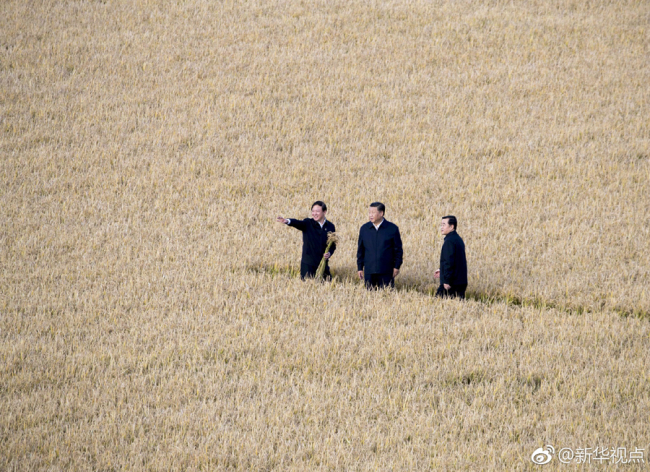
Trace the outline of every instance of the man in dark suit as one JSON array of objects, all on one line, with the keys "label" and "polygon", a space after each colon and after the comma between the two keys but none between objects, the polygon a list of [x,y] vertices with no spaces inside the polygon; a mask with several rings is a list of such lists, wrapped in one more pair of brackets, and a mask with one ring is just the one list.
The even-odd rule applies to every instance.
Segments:
[{"label": "man in dark suit", "polygon": [[[316,201],[312,206],[311,210],[312,218],[308,218],[303,220],[293,219],[286,219],[282,216],[277,217],[277,221],[297,229],[303,233],[303,244],[300,274],[302,279],[306,277],[314,277],[314,276],[323,256],[328,261],[336,248],[336,244],[332,245],[330,252],[324,254],[327,244],[327,236],[329,232],[335,232],[335,225],[326,219],[327,206],[321,201]],[[325,278],[330,280],[331,276],[329,266],[327,265],[325,271]]]},{"label": "man in dark suit", "polygon": [[464,300],[468,282],[467,275],[467,266],[464,241],[456,232],[457,224],[457,220],[453,215],[443,217],[441,225],[441,232],[445,237],[441,252],[440,263],[440,268],[435,272],[434,277],[440,279],[440,285],[436,294],[437,297],[457,297]]},{"label": "man in dark suit", "polygon": [[403,259],[402,243],[398,227],[394,224],[384,219],[385,207],[382,203],[375,202],[370,205],[369,212],[369,222],[362,226],[359,233],[357,257],[358,275],[360,279],[365,279],[366,287],[371,288],[390,286],[394,288],[394,278],[398,275]]}]

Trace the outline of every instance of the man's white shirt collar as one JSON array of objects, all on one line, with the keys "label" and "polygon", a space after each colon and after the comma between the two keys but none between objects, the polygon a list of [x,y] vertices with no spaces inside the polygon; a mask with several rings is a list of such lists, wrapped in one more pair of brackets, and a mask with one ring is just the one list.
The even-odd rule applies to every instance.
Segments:
[{"label": "man's white shirt collar", "polygon": [[379,224],[375,225],[374,226],[374,222],[373,225],[377,231],[381,225],[384,221],[383,217],[382,220]]}]

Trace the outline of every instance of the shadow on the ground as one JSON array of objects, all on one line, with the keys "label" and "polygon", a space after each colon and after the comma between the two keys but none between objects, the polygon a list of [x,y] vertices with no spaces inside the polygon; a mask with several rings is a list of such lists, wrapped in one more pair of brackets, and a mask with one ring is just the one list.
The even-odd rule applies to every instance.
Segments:
[{"label": "shadow on the ground", "polygon": [[[550,308],[573,314],[579,314],[597,311],[591,308],[582,306],[572,306],[549,301],[539,298],[524,298],[511,294],[501,293],[497,291],[484,292],[468,290],[465,298],[487,304],[504,303],[514,306],[530,306],[540,309]],[[413,291],[431,296],[435,296],[438,285],[429,281],[424,281],[409,276],[396,278],[395,289],[399,291]],[[246,268],[252,272],[267,274],[271,276],[281,275],[288,275],[292,277],[300,277],[299,267],[284,265],[277,265],[263,264],[261,265],[251,265]],[[351,266],[338,267],[332,273],[333,279],[341,283],[361,284],[355,267]],[[611,310],[623,317],[634,317],[650,320],[650,313],[637,309],[615,308]]]}]

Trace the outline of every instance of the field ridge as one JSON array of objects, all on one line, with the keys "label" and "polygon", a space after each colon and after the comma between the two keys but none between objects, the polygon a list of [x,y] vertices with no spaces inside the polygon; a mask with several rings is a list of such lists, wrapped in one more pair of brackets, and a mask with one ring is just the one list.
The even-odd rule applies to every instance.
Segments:
[{"label": "field ridge", "polygon": [[[578,315],[585,313],[602,312],[610,312],[615,313],[624,318],[629,317],[650,320],[650,312],[637,308],[611,308],[603,306],[595,308],[587,306],[562,304],[549,300],[538,298],[532,299],[509,293],[501,293],[497,291],[483,292],[470,289],[466,293],[466,298],[489,305],[495,303],[503,303],[514,306],[534,307],[541,309],[547,308]],[[245,270],[255,273],[267,274],[272,277],[282,274],[295,278],[300,276],[300,267],[289,265],[269,264],[260,266],[250,265]],[[414,282],[412,278],[405,284],[397,277],[395,291],[413,291],[434,297],[438,287],[429,282]],[[345,284],[361,285],[355,273],[345,269],[333,272],[333,281]],[[337,272],[344,272],[339,276]]]}]

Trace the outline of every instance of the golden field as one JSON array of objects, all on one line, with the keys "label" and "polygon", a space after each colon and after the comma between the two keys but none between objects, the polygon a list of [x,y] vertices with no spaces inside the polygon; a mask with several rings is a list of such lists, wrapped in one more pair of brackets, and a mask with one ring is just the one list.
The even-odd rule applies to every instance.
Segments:
[{"label": "golden field", "polygon": [[[534,470],[531,455],[539,446],[645,448],[645,465],[588,464],[581,467],[625,470],[646,467],[650,453],[650,183],[650,5],[646,2],[428,2],[107,1],[0,2],[0,470],[478,470]],[[357,233],[375,199],[387,204],[387,217],[401,228],[405,256],[396,291],[368,293],[354,279]],[[332,260],[333,284],[302,282],[294,276],[300,259],[300,233],[273,222],[276,216],[307,217],[312,201],[324,199],[342,242]],[[437,233],[440,217],[455,214],[468,251],[470,300],[462,303],[431,298],[442,239]]]}]

